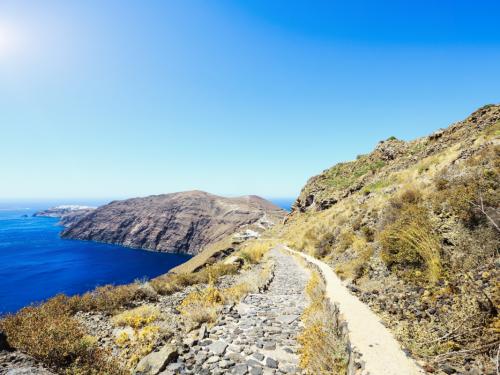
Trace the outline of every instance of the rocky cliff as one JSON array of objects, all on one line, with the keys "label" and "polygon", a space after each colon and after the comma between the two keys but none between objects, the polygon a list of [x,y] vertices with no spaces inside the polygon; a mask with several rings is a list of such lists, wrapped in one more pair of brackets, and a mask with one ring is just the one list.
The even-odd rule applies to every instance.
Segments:
[{"label": "rocky cliff", "polygon": [[[500,121],[500,107],[496,105],[488,105],[479,109],[463,121],[458,122],[445,129],[441,129],[428,136],[406,142],[393,137],[379,142],[372,154],[358,155],[356,160],[337,164],[319,174],[309,179],[292,207],[292,214],[308,211],[321,211],[327,209],[342,200],[357,192],[367,195],[374,190],[392,185],[385,177],[400,171],[407,170],[420,163],[424,159],[439,155],[453,147],[461,149],[460,159],[469,158],[475,151],[478,142],[485,140],[479,136],[484,136],[488,128],[491,142]],[[420,175],[425,175],[426,170],[420,170]]]},{"label": "rocky cliff", "polygon": [[122,201],[114,201],[91,212],[64,230],[62,236],[66,238],[97,241],[144,249],[175,253],[196,254],[205,247],[239,231],[265,229],[282,220],[287,213],[269,202],[257,196],[249,196],[233,198],[226,198],[199,191],[184,192],[130,199]]}]

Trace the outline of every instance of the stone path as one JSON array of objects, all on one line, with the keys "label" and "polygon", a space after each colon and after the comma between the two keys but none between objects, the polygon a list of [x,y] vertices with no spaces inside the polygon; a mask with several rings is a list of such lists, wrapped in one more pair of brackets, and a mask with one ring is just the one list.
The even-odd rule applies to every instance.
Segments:
[{"label": "stone path", "polygon": [[178,361],[168,366],[164,374],[178,373],[183,374],[250,374],[254,375],[265,374],[299,374],[296,336],[301,330],[300,317],[308,302],[304,291],[309,275],[294,258],[275,249],[269,255],[274,258],[275,264],[274,277],[265,293],[247,295],[241,302],[221,317],[219,322],[205,333],[201,330],[199,341],[181,354]]}]

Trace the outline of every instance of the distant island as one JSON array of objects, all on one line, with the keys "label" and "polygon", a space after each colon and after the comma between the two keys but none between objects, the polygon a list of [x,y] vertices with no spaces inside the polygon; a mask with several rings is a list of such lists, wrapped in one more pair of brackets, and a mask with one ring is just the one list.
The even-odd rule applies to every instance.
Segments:
[{"label": "distant island", "polygon": [[112,202],[98,208],[74,205],[65,205],[38,212],[36,216],[60,218],[60,223],[66,227],[62,233],[62,238],[85,240],[117,244],[129,247],[172,253],[183,253],[193,255],[198,253],[207,246],[234,235],[236,240],[257,237],[259,233],[282,221],[287,212],[259,196],[248,196],[229,198],[218,196],[200,191],[187,191]]}]

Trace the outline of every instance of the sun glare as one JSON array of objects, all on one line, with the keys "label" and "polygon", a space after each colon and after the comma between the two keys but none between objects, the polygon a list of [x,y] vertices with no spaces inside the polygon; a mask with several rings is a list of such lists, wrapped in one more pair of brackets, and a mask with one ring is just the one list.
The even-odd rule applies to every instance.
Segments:
[{"label": "sun glare", "polygon": [[15,52],[15,51],[18,46],[18,40],[19,34],[18,36],[14,28],[9,26],[5,24],[0,24],[0,58],[5,57]]}]

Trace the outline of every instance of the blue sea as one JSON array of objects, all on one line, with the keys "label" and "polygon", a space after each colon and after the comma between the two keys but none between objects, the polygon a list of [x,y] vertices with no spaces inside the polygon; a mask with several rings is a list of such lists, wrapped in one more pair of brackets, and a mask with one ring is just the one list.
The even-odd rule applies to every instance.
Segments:
[{"label": "blue sea", "polygon": [[[186,261],[189,257],[184,255],[160,253],[127,248],[122,246],[75,240],[61,239],[59,235],[63,228],[57,225],[58,219],[52,218],[32,217],[36,211],[62,204],[75,204],[99,206],[107,201],[94,202],[82,201],[61,202],[57,201],[31,202],[0,202],[0,315],[16,311],[27,305],[45,300],[59,293],[64,293],[68,295],[80,294],[93,289],[97,286],[112,284],[116,285],[130,283],[137,279],[149,279],[165,273],[174,267]],[[272,199],[272,202],[286,210],[290,210],[293,199]]]},{"label": "blue sea", "polygon": [[57,225],[58,219],[33,217],[33,213],[39,209],[48,207],[40,206],[36,208],[10,204],[0,204],[0,315],[14,311],[29,304],[47,299],[59,293],[71,295],[83,293],[101,285],[129,283],[137,279],[151,278],[165,273],[170,269],[186,261],[189,257],[184,255],[170,254],[131,249],[120,246],[73,240],[60,239],[59,234],[62,228]]}]

